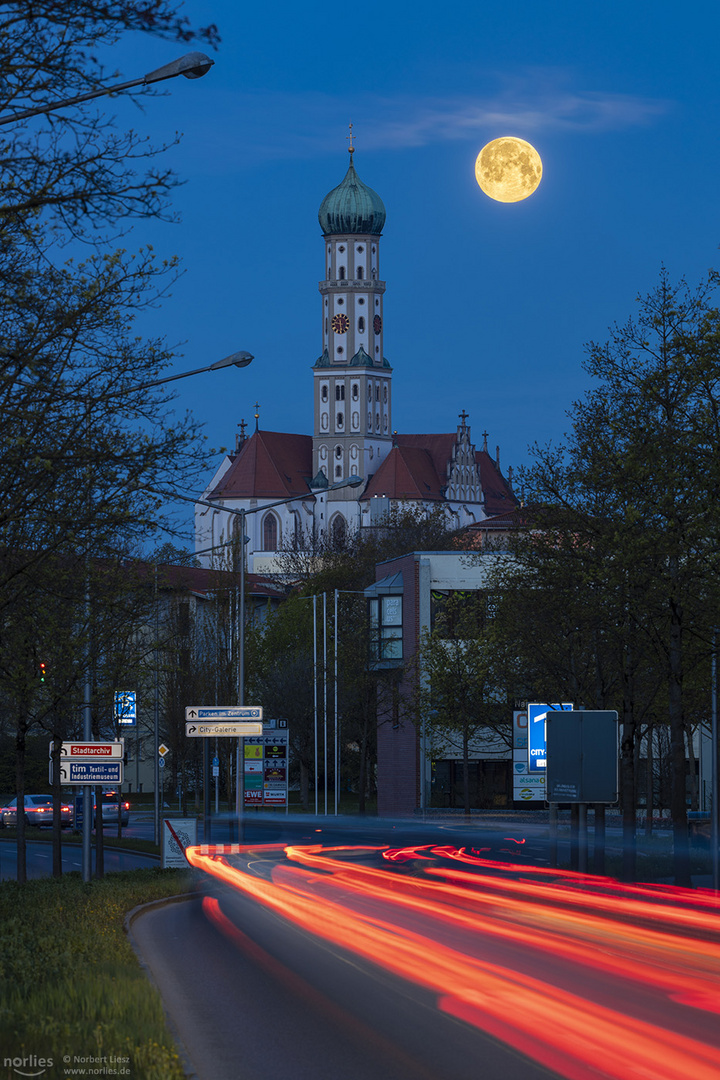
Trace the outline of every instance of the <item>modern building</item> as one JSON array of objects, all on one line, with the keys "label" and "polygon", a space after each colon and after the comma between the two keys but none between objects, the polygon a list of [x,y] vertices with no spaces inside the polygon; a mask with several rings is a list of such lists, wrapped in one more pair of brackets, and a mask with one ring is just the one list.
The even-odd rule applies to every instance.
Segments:
[{"label": "modern building", "polygon": [[[432,808],[453,810],[462,806],[461,795],[462,737],[437,742],[431,729],[413,717],[413,710],[404,708],[404,703],[412,701],[415,680],[424,678],[417,659],[422,633],[433,629],[437,612],[452,593],[476,597],[487,592],[489,575],[495,561],[504,557],[503,552],[439,552],[413,552],[377,565],[375,583],[364,591],[369,603],[372,630],[371,663],[379,678],[379,699],[377,741],[378,770],[377,775],[378,815],[388,817],[408,816]],[[470,794],[472,808],[511,808],[513,804],[513,711],[508,710],[507,723],[478,732],[471,742]]]},{"label": "modern building", "polygon": [[[393,428],[393,368],[384,354],[386,282],[381,277],[381,238],[387,215],[381,197],[357,177],[351,146],[349,167],[343,181],[323,198],[318,216],[322,234],[323,276],[319,284],[322,323],[320,355],[312,367],[313,434],[261,431],[239,438],[234,452],[226,457],[206,487],[195,513],[196,550],[200,552],[231,539],[241,519],[227,510],[246,509],[248,569],[263,575],[278,570],[277,552],[289,538],[342,536],[346,531],[377,526],[394,510],[412,507],[421,515],[441,507],[453,529],[478,523],[490,517],[511,512],[517,503],[508,480],[501,474],[498,451],[494,459],[488,454],[486,432],[481,450],[476,448],[464,409],[455,431],[437,434],[401,434]],[[333,489],[333,485],[350,477],[362,478],[362,485]],[[264,507],[286,499],[286,505]],[[211,555],[200,556],[207,565]]]}]

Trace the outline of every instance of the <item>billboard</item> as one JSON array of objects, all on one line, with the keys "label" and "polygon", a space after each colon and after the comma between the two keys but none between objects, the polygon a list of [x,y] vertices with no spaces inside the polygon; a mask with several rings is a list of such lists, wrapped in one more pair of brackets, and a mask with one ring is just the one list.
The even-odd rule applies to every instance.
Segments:
[{"label": "billboard", "polygon": [[551,711],[570,711],[574,706],[570,703],[557,704],[541,703],[528,703],[528,768],[531,775],[545,772],[547,763],[547,736],[546,723],[547,713]]}]

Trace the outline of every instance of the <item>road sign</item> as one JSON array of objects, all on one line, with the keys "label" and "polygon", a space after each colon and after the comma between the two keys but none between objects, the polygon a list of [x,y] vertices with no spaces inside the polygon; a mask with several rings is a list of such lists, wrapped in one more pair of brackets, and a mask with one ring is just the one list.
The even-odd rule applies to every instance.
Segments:
[{"label": "road sign", "polygon": [[262,722],[263,716],[263,708],[256,706],[191,706],[186,708],[186,722],[193,721],[214,721],[218,722],[237,721],[251,721]]},{"label": "road sign", "polygon": [[169,753],[169,748],[162,744],[158,748],[159,755],[164,758],[167,753]]},{"label": "road sign", "polygon": [[528,720],[528,766],[530,774],[545,770],[547,757],[546,746],[546,718],[549,711],[573,710],[572,704],[529,703],[527,708]]},{"label": "road sign", "polygon": [[187,867],[188,863],[185,854],[186,849],[197,844],[197,818],[164,818],[162,824],[162,867]]},{"label": "road sign", "polygon": [[618,798],[618,713],[610,710],[580,710],[576,711],[550,711],[547,717],[547,799],[551,802],[590,803],[616,803]]},{"label": "road sign", "polygon": [[160,757],[158,761],[158,765],[160,768],[164,768],[166,764],[164,757]]},{"label": "road sign", "polygon": [[[123,760],[108,760],[104,761],[61,759],[60,768],[60,784],[96,785],[120,785],[123,781]],[[52,774],[52,762],[50,771]]]},{"label": "road sign", "polygon": [[186,722],[186,736],[191,737],[240,737],[261,735],[263,730],[262,721],[258,722],[211,722],[207,723],[191,722]]},{"label": "road sign", "polygon": [[[62,742],[60,753],[61,759],[70,759],[74,760],[85,759],[121,759],[124,755],[124,741],[122,740],[104,743],[96,742]],[[51,741],[48,755],[52,757],[54,743]]]}]

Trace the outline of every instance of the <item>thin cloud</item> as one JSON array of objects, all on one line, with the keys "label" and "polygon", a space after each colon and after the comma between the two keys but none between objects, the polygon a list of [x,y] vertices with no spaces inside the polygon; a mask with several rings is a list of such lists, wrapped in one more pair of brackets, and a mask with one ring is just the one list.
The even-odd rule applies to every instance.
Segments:
[{"label": "thin cloud", "polygon": [[594,91],[575,91],[541,84],[541,80],[523,77],[494,95],[385,95],[339,96],[314,92],[294,94],[274,92],[239,94],[229,100],[225,94],[222,125],[203,122],[204,139],[212,139],[226,165],[232,163],[242,167],[268,160],[324,156],[338,149],[338,135],[352,119],[363,150],[397,150],[430,146],[455,141],[472,141],[501,134],[529,135],[547,131],[602,132],[648,126],[673,109],[668,100]]}]

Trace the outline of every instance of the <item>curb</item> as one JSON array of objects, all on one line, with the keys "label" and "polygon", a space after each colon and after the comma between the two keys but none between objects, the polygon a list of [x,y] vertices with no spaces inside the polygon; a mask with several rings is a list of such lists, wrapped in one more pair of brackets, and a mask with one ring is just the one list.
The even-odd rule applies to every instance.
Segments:
[{"label": "curb", "polygon": [[150,968],[145,961],[142,955],[138,944],[132,932],[132,925],[136,918],[151,909],[202,897],[204,892],[197,889],[191,892],[182,893],[143,904],[131,909],[125,916],[123,922],[123,928],[140,966],[148,980],[155,989],[159,996],[162,1004],[166,1025],[175,1044],[180,1060],[182,1068],[187,1080],[200,1080],[176,1025],[165,1007],[161,991]]}]

